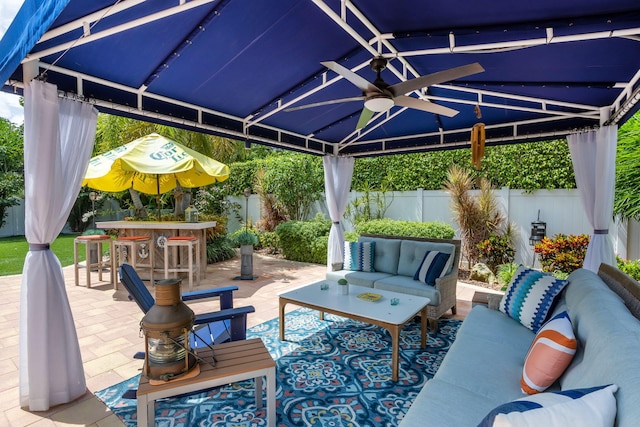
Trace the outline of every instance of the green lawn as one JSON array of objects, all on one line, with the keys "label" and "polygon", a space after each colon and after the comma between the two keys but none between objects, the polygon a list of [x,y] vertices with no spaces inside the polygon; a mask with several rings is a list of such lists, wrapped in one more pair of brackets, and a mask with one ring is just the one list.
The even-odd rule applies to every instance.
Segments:
[{"label": "green lawn", "polygon": [[[14,237],[0,238],[0,276],[18,274],[22,273],[25,257],[28,251],[28,244],[24,236],[16,236]],[[73,264],[73,242],[76,235],[67,235],[61,234],[51,245],[52,249],[61,262],[62,266],[67,266]],[[83,262],[85,253],[84,246],[80,246],[79,257]]]}]

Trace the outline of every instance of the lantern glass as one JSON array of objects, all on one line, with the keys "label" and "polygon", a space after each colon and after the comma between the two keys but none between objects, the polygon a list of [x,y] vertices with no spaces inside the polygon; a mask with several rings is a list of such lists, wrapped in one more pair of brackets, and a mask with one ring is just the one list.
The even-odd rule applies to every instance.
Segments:
[{"label": "lantern glass", "polygon": [[149,360],[154,363],[172,363],[182,361],[186,356],[186,350],[184,344],[184,338],[183,336],[173,339],[166,336],[159,338],[149,338],[148,340],[149,350],[148,348],[149,356]]}]

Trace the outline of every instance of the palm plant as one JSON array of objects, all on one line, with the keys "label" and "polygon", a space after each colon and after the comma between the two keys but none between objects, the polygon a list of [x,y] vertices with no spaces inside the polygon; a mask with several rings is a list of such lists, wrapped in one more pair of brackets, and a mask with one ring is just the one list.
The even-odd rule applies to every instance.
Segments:
[{"label": "palm plant", "polygon": [[502,213],[489,180],[483,177],[478,178],[477,186],[479,193],[477,197],[470,192],[476,187],[474,178],[468,170],[454,164],[449,169],[443,187],[449,192],[452,199],[451,209],[459,226],[459,231],[462,242],[462,251],[468,262],[468,268],[477,263],[480,255],[477,245],[488,238],[490,234],[504,234],[499,232],[506,224],[506,218]]}]

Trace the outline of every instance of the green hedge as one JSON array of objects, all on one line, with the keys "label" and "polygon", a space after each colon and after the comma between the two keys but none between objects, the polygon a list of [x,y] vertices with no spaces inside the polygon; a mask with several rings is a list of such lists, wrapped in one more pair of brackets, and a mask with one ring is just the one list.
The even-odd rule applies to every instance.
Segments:
[{"label": "green hedge", "polygon": [[[486,147],[481,169],[473,173],[488,178],[496,188],[505,187],[530,191],[541,189],[571,189],[576,188],[571,157],[565,140],[520,144],[511,144]],[[447,171],[453,163],[467,168],[471,168],[471,159],[470,148],[355,159],[352,183],[352,191],[411,191],[421,188],[428,190],[441,190]],[[255,171],[261,168],[289,170],[301,153],[284,153],[262,159],[230,164],[230,178],[225,182],[229,195],[241,195],[245,187],[253,188]],[[310,169],[316,178],[308,180],[317,188],[317,182],[323,182],[321,157],[310,156],[313,160],[314,167]]]},{"label": "green hedge", "polygon": [[357,234],[379,234],[409,237],[415,237],[439,239],[452,239],[455,233],[454,229],[448,224],[441,222],[420,222],[402,221],[387,219],[381,219],[379,220],[374,220],[358,224],[355,226]]},{"label": "green hedge", "polygon": [[[275,231],[278,237],[281,251],[286,259],[297,261],[323,264],[327,262],[328,237],[331,226],[331,222],[319,213],[314,220],[306,221],[290,221],[279,225]],[[385,219],[383,220],[376,220],[361,224],[358,231],[345,233],[345,240],[350,241],[356,241],[359,234],[386,234],[398,236],[451,239],[454,235],[454,230],[450,225],[438,222],[426,223],[399,221]]]},{"label": "green hedge", "polygon": [[[539,189],[571,189],[576,188],[571,157],[565,140],[493,146],[486,147],[481,169],[473,173],[488,178],[496,188],[506,186],[510,188],[531,191]],[[356,159],[352,183],[352,191],[378,191],[383,189],[387,191],[411,191],[421,188],[428,190],[441,190],[447,171],[452,164],[471,169],[471,154],[468,148],[461,149]]]},{"label": "green hedge", "polygon": [[281,251],[285,258],[291,260],[305,262],[317,263],[321,264],[326,263],[327,255],[327,246],[328,236],[331,226],[331,222],[319,213],[313,220],[305,221],[288,221],[277,226],[275,231],[278,237]]}]

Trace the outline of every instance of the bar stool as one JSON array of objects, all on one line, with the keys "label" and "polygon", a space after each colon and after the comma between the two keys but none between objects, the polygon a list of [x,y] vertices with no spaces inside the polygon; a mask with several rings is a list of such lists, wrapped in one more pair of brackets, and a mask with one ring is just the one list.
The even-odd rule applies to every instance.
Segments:
[{"label": "bar stool", "polygon": [[[75,285],[79,287],[79,268],[87,268],[86,281],[86,287],[91,288],[91,271],[97,268],[99,281],[103,281],[102,276],[104,266],[109,268],[111,276],[110,279],[112,283],[115,277],[113,268],[107,264],[102,262],[103,247],[103,243],[108,243],[111,249],[111,238],[107,235],[88,235],[84,236],[79,236],[74,239],[74,265]],[[81,244],[85,245],[86,260],[85,265],[80,265],[78,258],[78,246]],[[91,248],[92,244],[97,250],[97,262],[91,262]],[[114,253],[110,253],[111,258]]]},{"label": "bar stool", "polygon": [[[200,248],[199,239],[194,236],[174,236],[166,239],[164,247],[164,261],[165,279],[169,278],[169,273],[189,272],[189,291],[192,291],[193,278],[193,274],[197,273],[196,279],[198,287],[200,280]],[[186,265],[180,249],[185,248],[188,252]],[[171,264],[169,258],[171,253],[173,260],[173,267],[170,267]],[[174,249],[170,253],[170,248]]]},{"label": "bar stool", "polygon": [[[148,269],[150,283],[154,285],[154,251],[153,238],[149,236],[126,236],[120,237],[113,241],[113,268],[116,269],[116,265],[120,266],[124,263],[128,263],[135,269]],[[117,289],[117,283],[114,281],[114,289]]]}]

